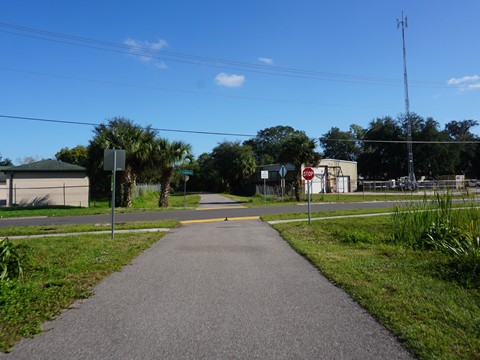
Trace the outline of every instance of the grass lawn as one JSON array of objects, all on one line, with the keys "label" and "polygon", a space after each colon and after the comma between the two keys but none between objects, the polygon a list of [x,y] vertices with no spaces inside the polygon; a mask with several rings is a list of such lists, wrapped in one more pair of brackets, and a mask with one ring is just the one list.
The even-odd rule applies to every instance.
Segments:
[{"label": "grass lawn", "polygon": [[[103,200],[99,201],[92,201],[89,208],[56,206],[42,207],[0,207],[0,218],[19,217],[42,216],[67,216],[84,215],[107,214],[111,212],[108,200]],[[116,213],[122,213],[148,211],[161,211],[182,209],[184,200],[183,193],[173,194],[170,197],[170,208],[158,208],[158,194],[151,193],[139,198],[134,199],[132,208],[115,208]],[[196,208],[200,200],[200,196],[195,194],[187,194],[185,208]]]},{"label": "grass lawn", "polygon": [[334,283],[343,288],[385,326],[398,336],[400,340],[418,356],[423,359],[480,359],[480,289],[464,287],[449,266],[448,258],[441,253],[433,251],[416,251],[394,244],[389,240],[391,232],[390,216],[372,218],[350,219],[335,219],[312,222],[310,226],[306,223],[294,223],[278,224],[274,226],[293,248],[303,255]]},{"label": "grass lawn", "polygon": [[[352,215],[373,214],[388,213],[393,211],[392,207],[388,208],[361,209],[353,210],[337,210],[317,212],[311,212],[311,219],[317,218],[330,217]],[[296,213],[275,214],[269,215],[262,215],[262,220],[266,221],[279,220],[308,219],[308,213],[305,209],[305,211]]]},{"label": "grass lawn", "polygon": [[65,237],[46,238],[31,240],[11,240],[16,244],[20,244],[20,252],[26,254],[26,259],[23,264],[24,276],[19,280],[0,281],[0,351],[6,352],[22,337],[31,336],[41,331],[39,326],[45,321],[54,318],[63,309],[67,308],[77,299],[89,297],[93,286],[110,273],[117,271],[130,262],[142,251],[148,248],[162,237],[164,233],[136,233],[134,234],[118,234],[114,240],[110,239],[109,235],[84,235]]},{"label": "grass lawn", "polygon": [[[416,192],[412,192],[410,193],[393,193],[364,194],[360,193],[336,194],[312,194],[311,198],[311,202],[321,203],[322,202],[361,202],[384,201],[401,201],[422,200],[426,196],[427,199],[435,200],[436,195],[425,195],[424,193]],[[265,206],[278,206],[297,203],[294,197],[285,197],[282,202],[282,198],[275,195],[268,195],[265,202],[265,197],[260,195],[250,196],[240,196],[228,194],[221,194],[248,207]],[[459,195],[457,195],[452,198],[470,198],[474,196],[467,195],[463,197]],[[308,202],[305,195],[300,202]]]},{"label": "grass lawn", "polygon": [[[110,230],[111,228],[110,224],[102,225],[86,224],[84,225],[58,225],[36,226],[28,226],[22,227],[16,226],[0,227],[0,238],[12,236],[25,236],[32,235],[53,234],[72,233],[81,232],[104,231]],[[174,220],[161,220],[163,221],[141,222],[133,222],[118,224],[115,225],[115,230],[128,230],[137,229],[160,228],[173,228],[178,225],[178,221]]]}]

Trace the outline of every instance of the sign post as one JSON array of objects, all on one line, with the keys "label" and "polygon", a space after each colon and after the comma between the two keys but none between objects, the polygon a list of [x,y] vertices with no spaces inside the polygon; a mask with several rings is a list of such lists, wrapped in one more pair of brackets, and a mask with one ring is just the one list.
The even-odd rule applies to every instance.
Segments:
[{"label": "sign post", "polygon": [[112,171],[113,184],[112,185],[112,197],[111,228],[111,238],[114,238],[115,212],[116,173],[116,171],[125,171],[125,150],[118,150],[104,149],[104,171]]},{"label": "sign post", "polygon": [[311,186],[311,182],[314,177],[314,172],[312,168],[308,167],[303,170],[302,174],[307,183],[308,195],[308,222],[310,225],[311,219],[311,215],[310,198]]},{"label": "sign post", "polygon": [[266,181],[269,177],[269,173],[268,170],[262,170],[261,173],[261,179],[265,180],[264,181],[264,201],[266,205]]},{"label": "sign post", "polygon": [[189,176],[192,176],[194,171],[190,170],[181,169],[180,171],[179,169],[179,174],[181,174],[184,181],[184,192],[183,207],[185,210],[186,200],[186,184],[189,179]]},{"label": "sign post", "polygon": [[285,187],[285,176],[287,172],[286,167],[283,165],[282,165],[279,171],[279,174],[281,178],[281,186],[282,198],[282,202],[284,201]]}]

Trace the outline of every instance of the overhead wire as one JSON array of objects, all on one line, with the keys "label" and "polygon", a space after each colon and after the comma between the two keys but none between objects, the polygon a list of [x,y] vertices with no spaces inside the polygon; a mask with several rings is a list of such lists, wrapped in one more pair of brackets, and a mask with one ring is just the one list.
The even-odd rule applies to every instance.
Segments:
[{"label": "overhead wire", "polygon": [[[57,123],[73,125],[81,125],[98,127],[106,124],[81,121],[50,119],[35,117],[29,117],[19,116],[0,114],[0,118],[32,121],[52,123]],[[150,127],[141,127],[144,129],[149,129],[161,132],[172,132],[205,135],[227,136],[244,137],[252,138],[258,136],[255,134],[235,133],[189,130],[163,128]],[[400,144],[407,143],[407,140],[388,140],[354,139],[345,139],[332,138],[328,139],[322,139],[322,141],[349,142],[378,143],[398,143]],[[418,144],[480,144],[480,141],[476,140],[468,141],[424,141],[420,140],[416,141],[415,140],[411,143]]]},{"label": "overhead wire", "polygon": [[10,68],[4,67],[0,67],[0,70],[23,73],[56,78],[80,81],[91,82],[99,84],[111,85],[136,88],[141,88],[145,89],[194,95],[211,96],[235,99],[252,100],[256,101],[288,103],[294,104],[311,105],[323,106],[344,107],[367,108],[381,108],[388,109],[391,107],[383,106],[351,105],[346,104],[324,103],[312,101],[304,101],[288,99],[280,99],[239,95],[235,95],[223,93],[216,93],[200,91],[174,89],[172,88],[166,88],[148,85],[135,84],[116,81],[93,79],[74,76],[61,75],[34,71]]},{"label": "overhead wire", "polygon": [[[233,60],[209,57],[150,48],[139,45],[132,46],[125,44],[83,37],[27,27],[0,22],[0,26],[14,31],[0,30],[0,32],[20,36],[25,36],[37,39],[62,43],[70,45],[139,56],[147,54],[150,57],[163,60],[180,62],[198,65],[218,67],[223,68],[231,68],[239,70],[270,75],[297,77],[328,81],[371,84],[382,85],[393,85],[398,86],[402,85],[402,79],[395,79],[326,72],[268,65],[257,64]],[[425,81],[411,81],[413,85],[417,86],[436,87],[449,87],[445,82]]]},{"label": "overhead wire", "polygon": [[[407,140],[385,140],[363,139],[340,139],[330,138],[328,139],[322,139],[322,141],[337,142],[351,142],[374,143],[382,143],[407,144],[409,141]],[[411,141],[413,144],[480,144],[480,140],[462,141],[458,141],[454,140],[450,141],[431,141],[415,140]]]},{"label": "overhead wire", "polygon": [[[52,123],[57,123],[74,125],[99,126],[106,124],[80,121],[61,120],[55,119],[50,119],[35,117],[29,117],[0,114],[0,118],[7,118],[12,119],[32,121]],[[207,135],[229,136],[246,137],[254,137],[257,135],[237,133],[220,132],[204,131],[190,130],[174,129],[162,128],[148,127],[150,129],[161,132],[170,132],[185,133]],[[141,127],[144,129],[147,129],[147,127]]]}]

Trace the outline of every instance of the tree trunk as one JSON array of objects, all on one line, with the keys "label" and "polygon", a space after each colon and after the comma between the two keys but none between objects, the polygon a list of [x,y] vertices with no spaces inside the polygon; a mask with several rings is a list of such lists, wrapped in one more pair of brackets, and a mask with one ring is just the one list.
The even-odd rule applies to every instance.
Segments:
[{"label": "tree trunk", "polygon": [[127,166],[124,172],[122,181],[123,183],[123,191],[121,201],[121,206],[124,207],[130,207],[132,206],[132,202],[133,196],[132,197],[133,184],[135,180],[133,175],[132,170],[129,166]]},{"label": "tree trunk", "polygon": [[301,190],[302,186],[301,185],[301,181],[300,177],[297,176],[295,184],[295,195],[296,201],[301,201]]},{"label": "tree trunk", "polygon": [[173,174],[173,169],[164,169],[164,173],[162,174],[161,181],[161,185],[159,201],[159,207],[169,207],[170,185]]}]

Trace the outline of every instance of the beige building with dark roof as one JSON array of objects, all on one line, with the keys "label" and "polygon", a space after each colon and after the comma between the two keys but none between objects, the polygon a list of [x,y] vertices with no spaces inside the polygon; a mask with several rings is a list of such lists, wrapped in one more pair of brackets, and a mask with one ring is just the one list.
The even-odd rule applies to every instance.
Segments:
[{"label": "beige building with dark roof", "polygon": [[1,170],[4,173],[6,181],[6,206],[48,206],[55,205],[89,207],[89,179],[85,168],[80,166],[70,164],[54,160],[43,160],[34,163],[17,166],[6,167]]},{"label": "beige building with dark roof", "polygon": [[6,177],[4,172],[2,170],[9,167],[4,166],[0,166],[0,206],[5,206],[6,204],[7,190],[6,181]]}]

